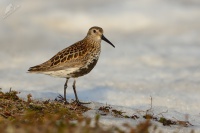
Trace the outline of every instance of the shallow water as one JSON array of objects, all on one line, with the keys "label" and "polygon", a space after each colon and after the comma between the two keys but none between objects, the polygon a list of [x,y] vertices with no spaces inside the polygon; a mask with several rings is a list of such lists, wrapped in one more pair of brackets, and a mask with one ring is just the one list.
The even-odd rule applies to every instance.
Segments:
[{"label": "shallow water", "polygon": [[[88,0],[84,2],[77,1],[69,2],[64,0],[60,2],[52,1],[48,2],[34,1],[25,1],[21,0],[8,2],[4,0],[0,2],[1,12],[2,18],[0,22],[0,43],[1,47],[0,52],[0,87],[7,91],[11,87],[22,92],[22,96],[28,93],[33,93],[34,98],[54,98],[59,94],[63,94],[63,86],[66,79],[53,78],[45,75],[31,74],[26,73],[29,67],[39,64],[47,60],[59,51],[77,41],[85,37],[87,31],[90,27],[95,25],[100,26],[104,29],[104,34],[116,47],[115,49],[106,43],[102,41],[102,51],[101,56],[94,70],[90,74],[77,79],[77,90],[80,99],[87,101],[94,101],[124,106],[133,107],[148,106],[150,103],[150,96],[153,96],[153,106],[164,106],[185,113],[199,114],[200,100],[200,37],[200,2],[197,0],[189,0],[177,1],[167,0],[131,1],[100,1],[92,2]],[[14,7],[19,6],[20,8],[5,18],[3,19],[6,9],[11,3]],[[72,78],[69,83],[68,94],[69,99],[74,98],[72,88]]]}]

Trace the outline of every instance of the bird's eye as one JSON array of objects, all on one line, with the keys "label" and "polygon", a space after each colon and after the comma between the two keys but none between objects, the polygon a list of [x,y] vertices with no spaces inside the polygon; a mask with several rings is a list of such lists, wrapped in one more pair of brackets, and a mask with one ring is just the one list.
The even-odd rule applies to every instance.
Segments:
[{"label": "bird's eye", "polygon": [[96,30],[93,30],[94,33],[96,33]]}]

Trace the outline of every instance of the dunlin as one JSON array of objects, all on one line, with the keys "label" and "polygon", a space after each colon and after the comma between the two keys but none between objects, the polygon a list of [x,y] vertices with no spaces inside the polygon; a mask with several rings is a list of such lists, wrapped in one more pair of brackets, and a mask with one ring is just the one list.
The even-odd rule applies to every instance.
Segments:
[{"label": "dunlin", "polygon": [[86,37],[82,40],[68,47],[57,53],[57,54],[47,61],[39,65],[31,67],[28,71],[32,73],[39,73],[62,78],[66,78],[66,81],[64,85],[64,98],[65,102],[67,102],[66,97],[66,92],[68,80],[71,78],[74,78],[73,87],[74,92],[77,104],[79,105],[85,103],[80,102],[77,95],[76,90],[76,78],[87,74],[93,69],[97,62],[100,55],[101,49],[101,40],[105,41],[114,47],[115,47],[109,40],[104,37],[102,28],[95,26],[96,27],[91,27],[88,32]]}]

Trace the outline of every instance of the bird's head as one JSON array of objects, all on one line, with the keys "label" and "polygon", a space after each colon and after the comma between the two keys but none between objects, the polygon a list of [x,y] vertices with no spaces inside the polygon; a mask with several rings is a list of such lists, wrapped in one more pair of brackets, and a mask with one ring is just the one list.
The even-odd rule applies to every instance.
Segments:
[{"label": "bird's head", "polygon": [[103,34],[103,29],[101,27],[93,26],[95,27],[91,27],[88,32],[87,35],[87,37],[89,37],[93,39],[94,41],[99,42],[102,40],[106,41],[108,43],[114,47],[115,47]]}]

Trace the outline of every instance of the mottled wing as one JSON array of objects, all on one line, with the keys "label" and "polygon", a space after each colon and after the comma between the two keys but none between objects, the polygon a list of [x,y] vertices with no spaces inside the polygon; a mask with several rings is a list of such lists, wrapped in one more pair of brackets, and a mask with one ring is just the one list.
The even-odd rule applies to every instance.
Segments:
[{"label": "mottled wing", "polygon": [[41,72],[54,71],[66,69],[71,68],[78,68],[84,66],[87,62],[87,42],[86,42],[83,40],[82,40],[66,48],[59,52],[49,60],[39,65],[32,67],[27,71],[32,72]]}]

